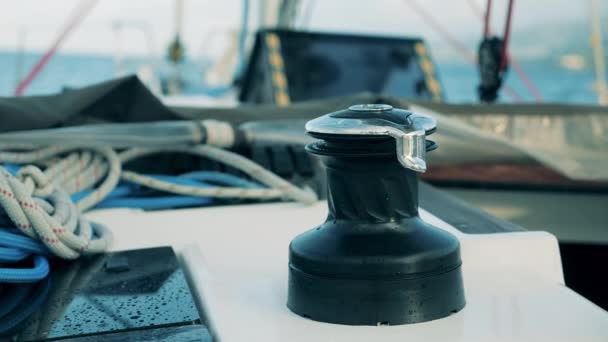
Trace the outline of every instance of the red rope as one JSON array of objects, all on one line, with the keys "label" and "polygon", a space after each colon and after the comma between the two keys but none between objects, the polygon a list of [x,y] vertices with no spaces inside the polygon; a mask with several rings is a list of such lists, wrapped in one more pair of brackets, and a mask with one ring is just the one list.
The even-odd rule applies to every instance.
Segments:
[{"label": "red rope", "polygon": [[84,3],[80,3],[73,12],[67,24],[62,30],[47,52],[46,51],[34,66],[23,81],[21,81],[15,91],[15,96],[22,96],[25,90],[42,70],[44,67],[56,52],[61,44],[65,39],[77,26],[82,21],[97,2],[97,0],[91,0]]},{"label": "red rope", "polygon": [[540,91],[529,77],[521,65],[511,56],[510,59],[513,69],[522,82],[535,99],[536,102],[543,102],[544,99]]},{"label": "red rope", "polygon": [[[521,65],[513,56],[509,56],[509,59],[512,65],[514,70],[518,77],[526,87],[530,94],[534,97],[536,102],[543,102],[544,99],[539,89],[527,74]],[[468,3],[475,14],[482,20],[484,20],[484,35],[486,31],[488,32],[486,36],[488,36],[492,34],[491,26],[488,21],[486,25],[486,18],[482,12],[482,11],[473,0],[469,0]],[[491,1],[493,0],[488,0],[488,9],[486,12],[486,17],[491,5]]]},{"label": "red rope", "polygon": [[[484,18],[484,37],[489,37],[491,33],[490,24],[491,9],[492,5],[492,0],[487,0],[487,6]],[[469,4],[471,4],[471,6],[475,6],[470,2],[469,0]]]},{"label": "red rope", "polygon": [[[472,64],[476,64],[477,60],[474,52],[473,52],[464,44],[454,37],[432,16],[427,12],[414,0],[404,0],[405,3],[427,21],[446,41],[452,45],[452,47],[459,51],[464,58]],[[507,85],[506,84],[503,88],[506,94],[514,101],[522,101],[523,99],[515,90]]]},{"label": "red rope", "polygon": [[514,0],[509,0],[508,5],[507,15],[505,27],[503,35],[503,44],[501,58],[500,70],[504,70],[506,69],[509,57],[507,52],[508,48],[508,45],[510,37],[512,17],[512,13],[514,2]]}]

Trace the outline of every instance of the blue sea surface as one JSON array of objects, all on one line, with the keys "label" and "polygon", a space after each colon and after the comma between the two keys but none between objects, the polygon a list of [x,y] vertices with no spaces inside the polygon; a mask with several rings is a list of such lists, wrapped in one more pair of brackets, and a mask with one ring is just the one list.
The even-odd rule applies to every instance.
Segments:
[{"label": "blue sea surface", "polygon": [[[25,95],[35,95],[56,93],[67,87],[79,87],[115,78],[118,74],[112,56],[98,55],[58,54],[53,57],[26,90]],[[523,68],[539,89],[545,101],[565,103],[596,103],[597,97],[593,90],[594,74],[590,67],[577,71],[567,70],[560,67],[556,59],[543,59],[541,60],[519,61]],[[439,61],[435,61],[438,67],[440,79],[444,87],[448,103],[477,102],[476,88],[478,83],[478,73],[475,66],[459,61]],[[17,85],[17,80],[24,77],[40,58],[40,53],[26,53],[20,57],[15,51],[0,51],[0,96],[12,96]],[[534,98],[512,70],[507,75],[506,83],[527,101],[534,101]],[[124,61],[122,72],[135,73],[145,61],[143,58],[131,58]],[[191,61],[187,61],[187,66],[194,71],[191,75],[204,70]],[[503,91],[500,98],[500,102],[513,102]]]},{"label": "blue sea surface", "polygon": [[[589,68],[575,71],[562,68],[557,60],[549,59],[544,60],[520,61],[519,62],[529,78],[533,81],[543,98],[544,102],[597,104],[597,96],[593,89],[595,78],[593,69]],[[439,76],[446,91],[448,102],[478,102],[476,89],[479,81],[478,72],[476,66],[463,63],[445,63],[437,62],[439,70]],[[513,70],[508,70],[505,84],[511,87],[526,102],[534,102],[535,98]],[[503,90],[500,95],[500,102],[515,102]]]}]

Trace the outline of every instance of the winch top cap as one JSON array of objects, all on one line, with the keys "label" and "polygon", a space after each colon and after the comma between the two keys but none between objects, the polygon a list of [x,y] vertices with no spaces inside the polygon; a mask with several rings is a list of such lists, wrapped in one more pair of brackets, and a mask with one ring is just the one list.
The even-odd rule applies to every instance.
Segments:
[{"label": "winch top cap", "polygon": [[426,136],[434,132],[436,128],[436,120],[429,116],[416,113],[402,109],[398,109],[386,104],[358,104],[341,111],[333,112],[307,122],[306,127],[307,133],[319,139],[330,140],[334,137],[377,137],[386,136],[394,138],[396,142],[397,158],[404,167],[419,172],[426,172],[426,167],[425,153],[427,148],[426,141]]},{"label": "winch top cap", "polygon": [[[328,134],[343,135],[386,135],[382,129],[390,127],[405,132],[422,131],[427,135],[432,134],[436,128],[437,124],[435,119],[429,116],[420,114],[410,111],[393,107],[387,104],[359,104],[351,106],[347,109],[330,113],[310,121],[306,125],[306,132],[312,135],[320,134],[324,135]],[[377,126],[376,130],[370,127],[370,126]]]}]

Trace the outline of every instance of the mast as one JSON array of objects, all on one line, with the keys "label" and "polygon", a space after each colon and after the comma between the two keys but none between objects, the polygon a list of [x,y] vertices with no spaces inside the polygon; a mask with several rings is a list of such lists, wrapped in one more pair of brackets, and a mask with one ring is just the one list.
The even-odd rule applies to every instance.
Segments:
[{"label": "mast", "polygon": [[257,24],[259,28],[263,28],[276,27],[278,23],[279,19],[279,11],[281,4],[281,0],[261,0],[258,5],[259,15]]},{"label": "mast", "polygon": [[171,95],[180,94],[182,91],[182,81],[180,73],[180,63],[184,60],[185,48],[182,41],[181,34],[183,23],[184,0],[176,0],[174,10],[174,40],[169,44],[168,51],[168,57],[171,67],[171,75],[168,77],[165,92]]}]

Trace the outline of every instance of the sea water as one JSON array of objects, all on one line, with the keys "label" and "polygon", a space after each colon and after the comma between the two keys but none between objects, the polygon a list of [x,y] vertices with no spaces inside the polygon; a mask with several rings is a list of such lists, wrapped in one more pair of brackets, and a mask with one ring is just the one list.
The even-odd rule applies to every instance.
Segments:
[{"label": "sea water", "polygon": [[[79,87],[111,79],[127,73],[136,73],[144,64],[163,65],[163,60],[151,61],[144,58],[129,58],[120,62],[120,69],[112,56],[101,55],[56,54],[49,62],[26,90],[25,95],[36,95],[56,93],[67,87]],[[572,103],[597,103],[597,97],[594,91],[594,70],[589,66],[580,70],[569,70],[562,68],[556,60],[551,58],[533,60],[519,60],[521,65],[547,102]],[[439,77],[444,87],[447,102],[477,102],[476,88],[480,79],[475,66],[456,60],[437,60],[436,64],[439,71]],[[13,51],[0,51],[0,96],[12,96],[19,81],[24,77],[40,58],[40,54],[34,53],[18,54]],[[507,74],[506,83],[520,95],[523,101],[534,101],[534,97],[511,69]],[[195,80],[202,80],[203,67],[188,59],[184,67],[191,71],[190,76],[196,75]],[[500,102],[513,102],[513,100],[503,91],[500,97]],[[206,87],[197,87],[203,93]]]}]

